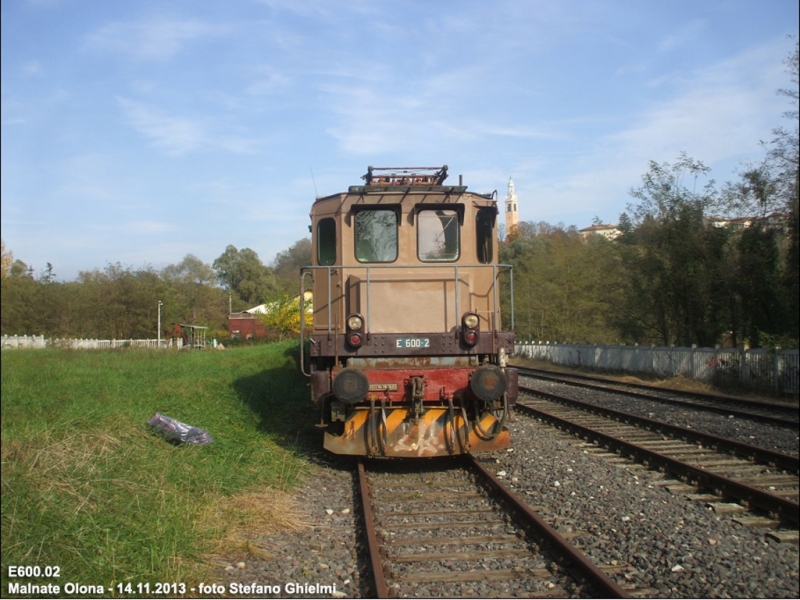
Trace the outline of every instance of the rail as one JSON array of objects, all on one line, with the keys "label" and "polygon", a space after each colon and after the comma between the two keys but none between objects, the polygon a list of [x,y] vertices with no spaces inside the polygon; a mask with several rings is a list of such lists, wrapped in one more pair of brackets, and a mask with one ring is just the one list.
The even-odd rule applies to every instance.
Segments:
[{"label": "rail", "polygon": [[[657,466],[688,480],[721,492],[725,495],[777,514],[785,521],[798,526],[798,502],[772,493],[699,466],[692,465],[651,448],[629,441],[620,436],[602,431],[599,424],[582,424],[567,416],[546,411],[519,401],[516,405],[517,410],[528,412],[544,420],[579,433],[584,437],[600,440],[602,444],[652,466]],[[578,400],[520,386],[521,391],[574,410],[608,419],[657,434],[656,437],[665,436],[699,445],[719,453],[730,454],[743,460],[768,465],[787,471],[796,476],[800,468],[797,457],[690,429],[616,410],[602,407]]]},{"label": "rail", "polygon": [[[459,269],[492,269],[493,275],[492,291],[493,295],[493,328],[497,328],[499,320],[499,300],[498,279],[501,273],[509,272],[509,283],[511,322],[511,331],[515,329],[514,300],[513,266],[509,264],[451,264],[409,265],[349,265],[309,266],[300,269],[300,314],[305,315],[305,308],[306,276],[311,274],[313,283],[313,271],[325,270],[327,279],[327,333],[329,337],[333,332],[331,302],[331,281],[333,272],[337,270],[357,271],[366,270],[366,313],[365,332],[370,334],[371,300],[371,276],[373,270],[396,269],[453,269],[455,316],[460,315],[460,302]],[[310,376],[305,367],[304,358],[305,323],[301,317],[300,322],[300,363],[301,371],[305,376]]]}]

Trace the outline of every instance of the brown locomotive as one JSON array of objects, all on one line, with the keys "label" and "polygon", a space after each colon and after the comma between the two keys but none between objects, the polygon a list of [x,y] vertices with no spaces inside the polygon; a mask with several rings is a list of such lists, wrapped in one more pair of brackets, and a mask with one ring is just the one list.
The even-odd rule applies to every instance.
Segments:
[{"label": "brown locomotive", "polygon": [[497,195],[468,192],[466,186],[446,186],[447,166],[440,168],[369,168],[363,185],[350,187],[348,192],[317,198],[310,213],[314,264],[301,270],[301,303],[309,289],[313,291],[313,327],[300,338],[311,337],[307,357],[300,355],[303,372],[311,378],[312,398],[320,410],[320,426],[325,428],[324,447],[337,454],[407,457],[446,456],[508,447],[509,435],[504,423],[517,394],[517,370],[506,367],[505,357],[513,351],[513,303],[511,331],[502,330],[500,310],[500,274],[507,273],[514,299],[510,265],[497,264]]}]

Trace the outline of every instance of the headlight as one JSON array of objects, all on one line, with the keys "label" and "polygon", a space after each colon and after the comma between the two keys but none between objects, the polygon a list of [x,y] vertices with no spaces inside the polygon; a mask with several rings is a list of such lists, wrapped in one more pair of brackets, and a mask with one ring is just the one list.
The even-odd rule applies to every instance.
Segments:
[{"label": "headlight", "polygon": [[351,330],[358,330],[362,328],[363,324],[361,317],[357,315],[354,315],[349,317],[347,324]]},{"label": "headlight", "polygon": [[476,328],[479,323],[479,319],[477,315],[470,313],[465,316],[464,320],[464,324],[469,328]]}]

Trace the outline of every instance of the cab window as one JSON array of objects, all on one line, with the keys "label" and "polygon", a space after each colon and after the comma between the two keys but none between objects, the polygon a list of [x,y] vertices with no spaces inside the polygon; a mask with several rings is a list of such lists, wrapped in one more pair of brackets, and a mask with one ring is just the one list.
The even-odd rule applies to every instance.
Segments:
[{"label": "cab window", "polygon": [[392,262],[397,259],[398,251],[398,223],[396,210],[391,209],[379,209],[375,210],[361,210],[355,213],[355,249],[356,259],[360,262]]},{"label": "cab window", "polygon": [[455,261],[459,258],[460,245],[459,234],[459,219],[456,211],[449,209],[437,210],[419,210],[417,224],[418,250],[418,256],[421,261],[428,262]]},{"label": "cab window", "polygon": [[334,218],[323,218],[318,221],[317,228],[317,258],[319,266],[327,266],[334,265],[336,261],[336,223]]},{"label": "cab window", "polygon": [[476,244],[478,261],[483,264],[491,263],[493,259],[493,247],[495,212],[493,209],[483,208],[478,210],[476,217],[476,229],[477,237]]}]

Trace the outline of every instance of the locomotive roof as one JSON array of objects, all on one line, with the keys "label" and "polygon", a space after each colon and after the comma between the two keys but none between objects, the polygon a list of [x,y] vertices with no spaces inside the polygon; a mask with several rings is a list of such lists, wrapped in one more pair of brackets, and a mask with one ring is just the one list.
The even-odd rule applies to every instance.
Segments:
[{"label": "locomotive roof", "polygon": [[371,196],[376,196],[393,195],[391,196],[426,195],[433,194],[443,196],[461,195],[467,193],[488,200],[496,200],[496,192],[486,193],[467,192],[467,186],[440,186],[433,185],[431,186],[350,186],[347,193],[338,193],[316,198],[315,203],[335,198],[339,198],[346,195]]},{"label": "locomotive roof", "polygon": [[[405,197],[409,195],[427,195],[431,194],[443,196],[447,199],[451,196],[467,193],[467,185],[449,186],[442,184],[447,177],[448,166],[441,167],[384,167],[378,168],[370,166],[366,175],[361,177],[366,181],[365,185],[350,186],[347,193],[340,193],[316,198],[315,203],[333,198],[340,198],[345,195],[372,196],[381,196],[388,195]],[[468,193],[489,200],[496,200],[496,192],[485,194],[470,192]]]}]

